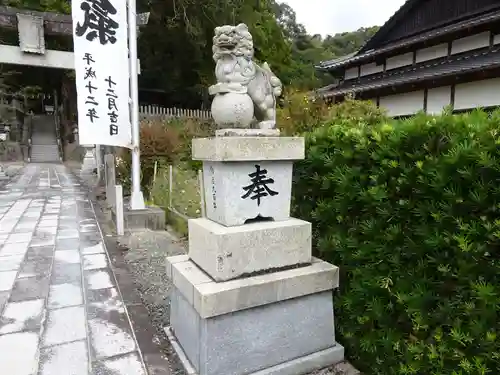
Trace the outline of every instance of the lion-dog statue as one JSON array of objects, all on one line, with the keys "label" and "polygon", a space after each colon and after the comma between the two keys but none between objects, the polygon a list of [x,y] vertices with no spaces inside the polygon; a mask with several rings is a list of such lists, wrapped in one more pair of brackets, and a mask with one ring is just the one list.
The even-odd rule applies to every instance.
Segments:
[{"label": "lion-dog statue", "polygon": [[209,91],[211,95],[230,93],[248,94],[254,105],[254,115],[259,124],[259,128],[274,128],[276,124],[276,98],[282,94],[282,83],[273,73],[268,64],[264,62],[261,67],[253,60],[254,54],[253,38],[245,24],[234,26],[228,25],[215,28],[215,34],[213,38],[213,58],[216,63],[215,74],[218,83],[210,87]]}]

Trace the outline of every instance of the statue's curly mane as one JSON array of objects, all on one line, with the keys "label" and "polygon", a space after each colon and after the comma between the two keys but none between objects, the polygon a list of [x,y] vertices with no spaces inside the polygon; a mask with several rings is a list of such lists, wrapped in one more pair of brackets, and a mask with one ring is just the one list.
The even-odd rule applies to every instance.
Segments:
[{"label": "statue's curly mane", "polygon": [[213,55],[213,60],[218,61],[222,55],[232,55],[238,57],[242,56],[248,59],[252,59],[254,54],[253,39],[246,25],[241,24],[236,26],[223,26],[215,28],[215,35],[213,38],[213,45],[212,49]]}]

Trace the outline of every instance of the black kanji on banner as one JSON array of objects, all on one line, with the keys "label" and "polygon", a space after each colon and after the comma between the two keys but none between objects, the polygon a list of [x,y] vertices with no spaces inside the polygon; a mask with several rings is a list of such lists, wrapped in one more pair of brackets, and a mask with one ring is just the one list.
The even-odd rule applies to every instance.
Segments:
[{"label": "black kanji on banner", "polygon": [[107,76],[109,77],[104,80],[108,84],[108,88],[106,94],[108,101],[108,110],[109,110],[108,114],[110,123],[109,126],[109,134],[112,136],[118,135],[119,128],[118,127],[118,115],[116,103],[117,96],[115,91],[114,86],[116,86],[116,82],[114,82],[111,76]]},{"label": "black kanji on banner", "polygon": [[86,39],[93,42],[98,37],[100,44],[104,45],[108,43],[108,42],[112,44],[116,43],[116,30],[119,26],[119,24],[109,16],[117,13],[117,9],[113,6],[110,0],[87,0],[82,2],[80,7],[84,12],[84,18],[83,23],[78,22],[76,28],[76,36],[81,37],[85,35]]},{"label": "black kanji on banner", "polygon": [[93,68],[93,64],[95,63],[94,57],[89,53],[85,53],[83,59],[86,63],[84,80],[86,81],[86,85],[84,87],[88,90],[88,94],[84,104],[88,105],[86,109],[87,111],[86,115],[93,124],[95,119],[99,119],[97,108],[99,104],[96,99],[96,95],[94,91],[98,90],[98,87],[93,85],[92,80],[93,79],[97,78],[96,72]]}]

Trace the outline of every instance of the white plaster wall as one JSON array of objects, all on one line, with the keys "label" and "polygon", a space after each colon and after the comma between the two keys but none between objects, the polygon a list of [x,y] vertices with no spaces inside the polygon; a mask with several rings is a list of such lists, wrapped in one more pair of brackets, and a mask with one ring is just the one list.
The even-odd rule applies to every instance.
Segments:
[{"label": "white plaster wall", "polygon": [[455,85],[455,95],[454,108],[455,110],[468,109],[479,107],[495,106],[500,105],[500,78],[491,79]]},{"label": "white plaster wall", "polygon": [[448,52],[448,45],[449,44],[445,43],[443,44],[435,45],[430,47],[419,50],[417,50],[416,55],[416,63],[420,63],[421,62],[439,58],[447,56]]},{"label": "white plaster wall", "polygon": [[398,55],[387,59],[386,62],[386,71],[392,69],[398,68],[404,66],[413,64],[413,51],[402,55]]},{"label": "white plaster wall", "polygon": [[451,101],[451,86],[445,86],[441,87],[433,88],[428,90],[427,99],[427,113],[432,114],[438,114],[442,112],[444,107],[449,105]]},{"label": "white plaster wall", "polygon": [[379,105],[387,110],[390,116],[399,116],[415,114],[416,113],[424,108],[424,90],[412,92],[380,97],[380,101]]},{"label": "white plaster wall", "polygon": [[345,72],[345,80],[356,78],[358,77],[358,67],[352,67],[354,68],[347,69]]},{"label": "white plaster wall", "polygon": [[361,66],[361,76],[364,76],[372,74],[379,73],[383,72],[383,65],[377,65],[374,61],[373,63],[367,64]]},{"label": "white plaster wall", "polygon": [[452,44],[451,54],[455,54],[464,52],[472,50],[489,46],[490,40],[490,31],[483,32],[459,39],[453,41]]}]

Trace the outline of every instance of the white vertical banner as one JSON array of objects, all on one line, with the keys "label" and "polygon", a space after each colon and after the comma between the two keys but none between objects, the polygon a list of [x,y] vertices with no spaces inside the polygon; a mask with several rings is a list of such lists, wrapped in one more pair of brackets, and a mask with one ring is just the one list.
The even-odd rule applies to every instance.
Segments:
[{"label": "white vertical banner", "polygon": [[128,40],[127,19],[127,0],[72,0],[73,33],[78,114],[79,144],[96,144],[132,148],[132,141],[129,102],[130,93],[129,82]]}]

